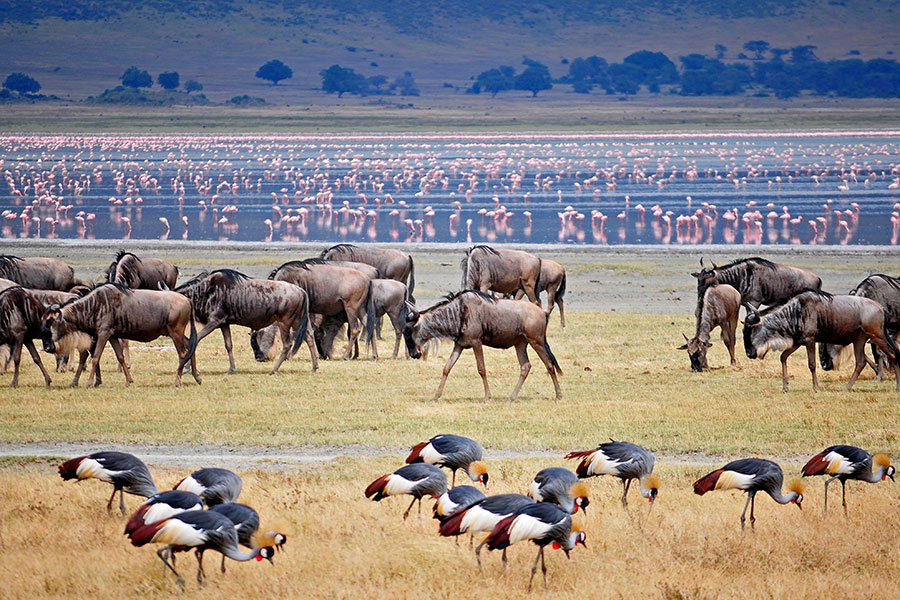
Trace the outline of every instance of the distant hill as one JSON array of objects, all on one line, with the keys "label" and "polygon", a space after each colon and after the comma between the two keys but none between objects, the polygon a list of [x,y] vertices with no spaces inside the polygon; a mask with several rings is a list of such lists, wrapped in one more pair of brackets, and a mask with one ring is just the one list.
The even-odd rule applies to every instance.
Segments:
[{"label": "distant hill", "polygon": [[[192,78],[202,83],[205,96],[218,103],[245,93],[279,105],[336,101],[320,91],[319,71],[337,63],[367,76],[382,74],[391,80],[409,70],[423,95],[459,94],[471,84],[470,77],[502,64],[520,67],[525,56],[546,64],[555,78],[564,75],[571,59],[596,55],[613,62],[641,49],[664,52],[677,65],[679,56],[696,53],[714,57],[719,44],[725,61],[739,61],[745,42],[764,39],[775,49],[809,44],[820,59],[894,57],[899,50],[895,23],[900,22],[900,0],[685,0],[677,3],[666,0],[550,0],[545,2],[446,0],[434,3],[405,0],[330,0],[326,3],[303,0],[2,0],[0,10],[0,79],[12,72],[23,72],[41,82],[43,93],[79,99],[119,85],[118,77],[132,64],[153,74],[177,70],[182,82]],[[270,59],[279,59],[292,68],[294,76],[275,85],[255,77],[256,70]]]}]

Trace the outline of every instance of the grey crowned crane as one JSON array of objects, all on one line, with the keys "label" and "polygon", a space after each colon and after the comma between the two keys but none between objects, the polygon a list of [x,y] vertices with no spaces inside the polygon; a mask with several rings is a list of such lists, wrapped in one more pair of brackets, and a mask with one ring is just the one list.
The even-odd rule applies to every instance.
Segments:
[{"label": "grey crowned crane", "polygon": [[194,510],[201,510],[203,506],[202,499],[194,493],[176,490],[172,490],[155,494],[142,504],[128,520],[124,534],[130,537],[139,527],[166,519],[179,513]]},{"label": "grey crowned crane", "polygon": [[[467,533],[473,536],[482,533],[490,533],[501,520],[512,515],[523,506],[534,503],[533,499],[519,494],[502,494],[488,497],[475,503],[469,507],[458,511],[443,522],[439,530],[440,536],[456,536]],[[479,569],[481,571],[480,551],[486,542],[486,538],[475,549],[476,558]],[[502,559],[505,570],[506,562],[506,552],[504,548]]]},{"label": "grey crowned crane", "polygon": [[443,434],[432,437],[428,442],[421,442],[413,446],[409,455],[406,459],[407,464],[421,462],[451,468],[452,476],[451,487],[455,485],[455,475],[457,470],[462,469],[473,482],[480,482],[487,487],[488,477],[486,465],[482,462],[483,450],[479,444],[470,438],[449,434]]},{"label": "grey crowned crane", "polygon": [[471,486],[458,486],[453,487],[442,494],[437,498],[433,510],[435,519],[442,523],[459,511],[464,509],[487,497],[479,490]]},{"label": "grey crowned crane", "polygon": [[193,492],[202,498],[207,507],[228,502],[236,501],[242,489],[242,481],[240,477],[229,470],[218,468],[205,468],[196,471],[176,484],[173,489]]},{"label": "grey crowned crane", "polygon": [[530,592],[539,559],[541,563],[545,589],[547,589],[546,565],[544,559],[544,548],[551,543],[554,548],[562,549],[568,558],[570,550],[578,543],[585,545],[585,533],[574,524],[571,515],[552,503],[537,503],[523,506],[512,515],[501,520],[486,539],[489,550],[504,549],[520,541],[531,541],[540,547],[532,568],[528,588]]},{"label": "grey crowned crane", "polygon": [[842,504],[846,515],[847,509],[845,497],[845,486],[846,480],[851,479],[874,483],[889,478],[894,481],[895,469],[886,455],[882,454],[871,455],[867,452],[857,447],[845,445],[838,445],[827,448],[810,459],[802,469],[803,476],[831,475],[825,482],[825,510],[827,510],[827,499],[828,485],[836,479],[840,480],[842,487]]},{"label": "grey crowned crane", "polygon": [[552,467],[539,471],[532,482],[529,493],[536,502],[548,502],[556,504],[571,514],[577,513],[579,507],[584,513],[589,504],[588,491],[587,485],[583,482],[572,472],[564,468]]},{"label": "grey crowned crane", "polygon": [[371,497],[374,502],[390,496],[409,494],[414,498],[402,517],[405,521],[414,503],[419,500],[419,512],[421,512],[421,498],[427,495],[437,498],[447,490],[447,485],[445,473],[434,465],[423,463],[413,463],[400,468],[393,473],[380,477],[367,486],[365,493],[366,498]]},{"label": "grey crowned crane", "polygon": [[273,538],[264,535],[257,538],[251,551],[243,553],[238,546],[238,532],[229,518],[216,512],[210,511],[199,510],[180,513],[162,521],[142,526],[132,534],[131,541],[134,546],[140,547],[148,543],[158,543],[166,546],[157,550],[157,554],[167,568],[175,574],[179,586],[183,591],[184,581],[164,554],[169,549],[168,558],[175,552],[196,549],[198,564],[197,580],[201,585],[205,577],[202,562],[202,554],[207,550],[216,551],[233,560],[242,561],[267,559],[271,562],[274,555]]},{"label": "grey crowned crane", "polygon": [[751,528],[755,526],[754,506],[756,492],[764,491],[780,504],[794,503],[802,510],[803,486],[799,480],[789,483],[787,495],[782,495],[783,473],[781,467],[772,461],[755,458],[747,458],[733,461],[697,480],[693,485],[695,494],[702,495],[711,490],[719,490],[738,489],[747,492],[748,498],[740,518],[742,531],[744,527],[747,505],[751,510],[750,516]]},{"label": "grey crowned crane", "polygon": [[[257,511],[247,505],[235,503],[225,503],[213,506],[209,510],[223,515],[230,519],[237,530],[239,543],[245,547],[252,548],[253,535],[259,530],[260,520]],[[266,535],[272,540],[273,547],[277,550],[281,548],[286,541],[286,534],[274,531],[267,531]],[[225,574],[225,556],[223,554],[221,570]]]},{"label": "grey crowned crane", "polygon": [[64,462],[59,466],[58,471],[63,480],[77,479],[78,481],[93,478],[113,484],[113,492],[107,504],[107,510],[111,512],[112,504],[117,491],[120,495],[119,505],[122,515],[126,516],[123,496],[124,492],[149,498],[158,492],[146,464],[131,454],[121,452],[105,451],[70,459]]},{"label": "grey crowned crane", "polygon": [[594,450],[568,452],[564,459],[582,459],[576,469],[576,473],[579,478],[606,475],[617,477],[621,480],[623,487],[622,505],[627,508],[627,495],[632,480],[638,480],[641,496],[653,504],[658,494],[659,482],[657,477],[652,474],[655,460],[653,454],[634,443],[612,441],[601,444]]}]

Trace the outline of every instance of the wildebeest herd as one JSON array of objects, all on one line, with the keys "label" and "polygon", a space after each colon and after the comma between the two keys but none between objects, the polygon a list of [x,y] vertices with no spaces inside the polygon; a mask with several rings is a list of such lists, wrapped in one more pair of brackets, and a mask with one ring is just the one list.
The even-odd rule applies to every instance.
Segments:
[{"label": "wildebeest herd", "polygon": [[[346,323],[348,340],[342,358],[358,358],[360,341],[370,347],[373,360],[378,357],[375,333],[380,316],[388,315],[395,332],[394,359],[404,338],[407,357],[420,358],[431,340],[442,339],[455,343],[434,398],[439,398],[450,371],[464,348],[473,348],[486,399],[490,398],[482,347],[516,348],[521,375],[509,399],[515,399],[531,368],[526,347],[530,346],[537,352],[552,379],[557,400],[562,396],[557,377],[562,372],[546,338],[548,315],[558,304],[562,323],[566,277],[563,265],[522,251],[473,246],[462,260],[462,290],[448,293],[438,304],[420,311],[414,304],[415,275],[413,257],[398,250],[339,244],[322,252],[318,257],[289,261],[273,269],[266,279],[253,278],[228,268],[202,273],[177,286],[178,268],[165,260],[120,251],[110,265],[102,282],[76,283],[73,269],[57,259],[0,257],[0,274],[9,280],[9,289],[0,292],[0,343],[8,345],[15,372],[11,385],[17,386],[21,349],[25,345],[50,386],[50,379],[32,342],[39,337],[46,351],[58,355],[58,368],[64,368],[70,356],[79,360],[71,386],[76,386],[88,360],[92,356],[88,387],[101,384],[100,359],[108,341],[129,385],[132,381],[127,340],[146,342],[165,335],[172,339],[179,358],[174,383],[179,386],[184,368],[190,363],[192,376],[201,383],[194,352],[199,342],[216,329],[221,329],[229,361],[228,375],[235,370],[230,326],[237,325],[251,328],[250,344],[258,361],[269,360],[278,334],[283,344],[270,375],[306,341],[314,372],[320,358],[328,358],[338,331]],[[546,314],[540,307],[540,292],[547,290],[550,302]],[[524,294],[531,302],[516,301]]]},{"label": "wildebeest herd", "polygon": [[[711,330],[719,326],[733,366],[739,307],[744,306],[747,312],[743,327],[744,350],[750,359],[762,359],[771,350],[781,350],[783,392],[788,390],[787,358],[797,349],[806,347],[813,389],[818,390],[816,370],[816,343],[823,370],[838,368],[843,351],[852,349],[856,366],[845,390],[850,389],[868,362],[876,369],[880,381],[885,363],[892,364],[900,392],[900,364],[897,340],[900,335],[900,279],[881,274],[870,275],[847,295],[835,295],[821,290],[821,278],[806,270],[778,264],[758,257],[735,260],[723,266],[704,266],[701,258],[701,271],[691,274],[698,280],[698,300],[695,312],[697,332],[680,348],[688,351],[693,371],[701,371],[707,368],[706,354]],[[872,347],[874,362],[867,359],[864,349],[868,341]]]}]

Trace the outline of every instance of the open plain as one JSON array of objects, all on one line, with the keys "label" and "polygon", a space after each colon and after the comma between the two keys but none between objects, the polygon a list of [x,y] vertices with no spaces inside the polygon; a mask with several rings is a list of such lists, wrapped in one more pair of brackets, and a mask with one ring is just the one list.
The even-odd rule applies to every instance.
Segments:
[{"label": "open plain", "polygon": [[[750,455],[775,459],[791,480],[808,457],[830,444],[847,443],[900,458],[900,429],[893,381],[878,382],[866,371],[851,393],[842,391],[850,370],[819,374],[822,391],[813,394],[803,350],[790,358],[791,390],[782,394],[777,356],[751,362],[738,347],[738,367],[731,367],[716,333],[708,373],[691,373],[686,354],[675,349],[692,332],[696,285],[690,274],[702,256],[720,262],[753,254],[816,271],[828,292],[845,293],[871,273],[896,274],[897,251],[890,248],[599,248],[547,246],[529,249],[568,267],[567,328],[561,330],[556,312],[550,318],[549,342],[562,367],[563,401],[554,402],[550,381],[537,359],[516,403],[505,400],[519,372],[513,351],[485,352],[493,399],[485,404],[472,355],[467,351],[451,374],[443,400],[430,401],[450,344],[426,361],[324,361],[313,375],[305,347],[272,378],[267,364],[254,363],[246,335],[235,330],[236,374],[224,377],[227,361],[219,334],[211,334],[197,349],[202,387],[187,378],[181,388],[169,387],[176,359],[168,339],[132,346],[133,385],[126,389],[111,352],[103,353],[104,384],[98,389],[69,389],[70,374],[57,374],[49,391],[25,356],[19,389],[0,388],[0,568],[7,574],[2,597],[166,597],[178,591],[171,577],[160,582],[161,565],[150,548],[133,548],[122,535],[123,519],[103,509],[110,488],[101,482],[65,483],[54,473],[58,459],[103,449],[131,451],[147,462],[159,488],[164,490],[194,469],[209,466],[233,467],[245,480],[241,500],[257,508],[265,521],[284,522],[289,542],[274,564],[230,563],[226,576],[218,573],[217,557],[205,559],[210,581],[198,591],[194,559],[182,554],[178,562],[189,598],[216,595],[302,598],[413,597],[507,598],[524,596],[535,547],[512,546],[507,574],[501,574],[498,556],[489,556],[480,574],[467,543],[438,538],[427,501],[421,515],[401,520],[406,501],[394,497],[375,504],[362,496],[368,482],[399,467],[410,445],[449,431],[480,441],[491,473],[490,493],[523,492],[540,467],[566,466],[565,451],[591,448],[611,437],[635,442],[655,452],[662,487],[652,511],[633,491],[627,511],[619,503],[621,485],[607,477],[590,481],[591,503],[584,521],[588,548],[548,554],[549,594],[559,597],[761,598],[894,597],[900,578],[900,490],[893,483],[848,483],[849,516],[835,503],[822,513],[822,479],[808,480],[802,512],[759,495],[756,530],[741,533],[738,520],[745,496],[731,491],[695,497],[690,483],[729,460]],[[164,256],[180,266],[182,278],[206,269],[229,267],[260,277],[285,260],[316,255],[321,246],[289,245],[5,241],[0,254],[57,256],[73,264],[80,279],[96,279],[120,246],[140,255]],[[417,303],[425,307],[458,285],[462,246],[409,247],[416,261]],[[393,340],[388,326],[379,349],[383,356]],[[125,505],[133,511],[140,499],[127,496]]]}]

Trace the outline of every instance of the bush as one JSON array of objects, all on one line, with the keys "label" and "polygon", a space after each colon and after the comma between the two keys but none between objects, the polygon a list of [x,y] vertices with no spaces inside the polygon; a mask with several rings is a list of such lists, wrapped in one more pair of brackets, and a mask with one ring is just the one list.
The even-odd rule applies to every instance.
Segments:
[{"label": "bush", "polygon": [[123,85],[134,89],[151,87],[153,82],[149,73],[145,70],[141,70],[134,66],[131,66],[119,77]]},{"label": "bush", "polygon": [[292,69],[279,60],[271,60],[259,68],[255,75],[257,78],[272,81],[275,86],[279,81],[291,78],[293,73]]},{"label": "bush", "polygon": [[258,97],[254,97],[247,95],[241,95],[239,96],[235,96],[228,100],[226,104],[230,104],[241,107],[261,106],[266,104],[265,99]]},{"label": "bush", "polygon": [[9,74],[3,84],[3,88],[22,94],[35,94],[41,89],[41,85],[34,79],[20,72]]}]

